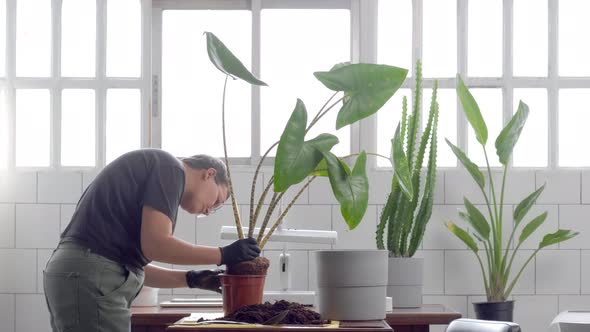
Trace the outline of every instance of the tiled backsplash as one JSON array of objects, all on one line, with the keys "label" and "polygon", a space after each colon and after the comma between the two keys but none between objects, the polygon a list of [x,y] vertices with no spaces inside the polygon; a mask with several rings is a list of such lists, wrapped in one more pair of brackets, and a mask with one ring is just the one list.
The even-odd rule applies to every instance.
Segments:
[{"label": "tiled backsplash", "polygon": [[[539,204],[531,210],[530,217],[548,210],[548,218],[540,230],[525,243],[514,261],[519,267],[533,251],[544,233],[555,231],[559,227],[577,230],[582,233],[571,241],[541,251],[525,270],[513,292],[513,297],[516,301],[515,320],[520,323],[525,331],[549,331],[548,325],[558,312],[569,309],[590,309],[590,207],[586,206],[590,201],[590,171],[569,170],[551,171],[516,170],[509,172],[505,200],[509,206],[505,211],[505,235],[511,231],[511,213],[517,203],[536,188],[546,183],[546,188],[539,200]],[[42,270],[58,240],[59,233],[67,225],[79,197],[95,174],[80,172],[19,172],[15,173],[0,173],[0,332],[50,331],[42,284]],[[467,316],[474,317],[471,303],[483,300],[482,278],[475,258],[469,250],[445,228],[444,221],[457,220],[457,212],[466,196],[475,204],[484,204],[481,194],[466,171],[453,169],[438,172],[436,192],[432,218],[425,235],[422,249],[416,254],[425,259],[424,303],[443,303]],[[391,173],[383,171],[375,171],[370,174],[371,191],[367,213],[361,225],[355,231],[347,231],[327,179],[316,179],[287,215],[285,227],[337,230],[340,238],[334,248],[375,248],[375,227],[389,188]],[[210,217],[199,219],[182,211],[179,215],[175,235],[187,241],[205,245],[222,245],[231,241],[219,240],[220,225],[233,225],[232,209],[228,206]],[[292,289],[315,290],[315,258],[312,251],[328,246],[309,244],[287,244],[292,258]],[[248,216],[251,172],[234,172],[233,175],[242,216]],[[266,285],[267,289],[275,290],[280,287],[278,268],[275,264],[271,269]],[[263,254],[276,262],[283,247],[281,243],[270,243]],[[195,294],[198,290],[160,290],[163,299],[178,295]],[[444,331],[444,326],[437,326],[432,331]],[[495,183],[501,178],[501,174],[494,174]]]}]

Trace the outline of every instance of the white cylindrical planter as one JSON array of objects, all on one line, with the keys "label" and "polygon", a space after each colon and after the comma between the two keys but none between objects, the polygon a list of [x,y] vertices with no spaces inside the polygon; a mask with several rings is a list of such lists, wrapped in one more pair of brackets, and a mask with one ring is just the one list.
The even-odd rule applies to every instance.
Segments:
[{"label": "white cylindrical planter", "polygon": [[411,257],[390,257],[388,263],[388,275],[387,296],[391,296],[394,308],[420,307],[422,303],[423,275],[423,259]]},{"label": "white cylindrical planter", "polygon": [[317,281],[318,285],[317,300],[318,309],[322,319],[341,320],[380,320],[385,318],[385,295],[387,283],[387,263],[388,251],[384,250],[326,250],[316,252],[317,262]]}]

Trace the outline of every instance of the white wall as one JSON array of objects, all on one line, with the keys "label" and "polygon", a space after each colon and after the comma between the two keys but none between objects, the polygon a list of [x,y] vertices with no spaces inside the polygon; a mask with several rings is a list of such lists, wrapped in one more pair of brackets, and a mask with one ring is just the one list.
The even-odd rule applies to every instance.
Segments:
[{"label": "white wall", "polygon": [[[60,232],[67,224],[77,201],[83,190],[93,178],[95,174],[79,172],[45,172],[0,173],[0,332],[50,331],[42,284],[42,270],[58,240]],[[569,242],[543,250],[524,272],[513,294],[516,301],[515,320],[527,331],[548,331],[548,324],[558,312],[568,309],[590,309],[590,206],[584,204],[590,203],[590,171],[564,170],[554,172],[524,170],[509,173],[506,200],[510,205],[505,215],[508,219],[515,204],[545,182],[547,186],[534,212],[549,211],[549,216],[542,229],[543,233],[555,231],[558,227],[579,230],[582,234]],[[457,209],[461,207],[463,194],[477,204],[483,203],[468,174],[462,170],[438,171],[435,203],[432,219],[426,231],[422,250],[417,254],[425,258],[424,303],[443,303],[469,317],[474,317],[471,302],[483,300],[482,280],[474,255],[445,229],[442,223],[450,219],[457,220]],[[324,179],[316,180],[302,196],[289,214],[286,226],[298,228],[331,229],[339,231],[339,242],[334,248],[375,248],[374,233],[378,217],[389,186],[390,176],[389,172],[374,172],[370,174],[371,186],[370,204],[364,221],[355,232],[346,231],[338,206],[331,194],[328,182]],[[176,235],[186,240],[206,245],[221,245],[229,241],[218,240],[220,225],[233,225],[231,208],[227,206],[210,217],[197,220],[188,214],[180,213]],[[325,245],[290,245],[294,266],[293,289],[315,289],[315,263],[311,252]],[[250,173],[233,172],[243,215],[247,216]],[[279,289],[278,271],[276,265],[271,268],[267,283],[267,289]],[[539,234],[525,246],[517,260],[522,262],[540,238]],[[282,247],[272,243],[263,254],[276,261]],[[185,290],[161,290],[162,299],[196,292]],[[432,331],[444,331],[444,326],[438,326]]]}]

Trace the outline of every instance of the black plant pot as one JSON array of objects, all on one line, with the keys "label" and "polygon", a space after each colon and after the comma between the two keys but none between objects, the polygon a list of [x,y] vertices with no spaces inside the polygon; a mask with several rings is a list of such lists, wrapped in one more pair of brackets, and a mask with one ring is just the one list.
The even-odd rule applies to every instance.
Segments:
[{"label": "black plant pot", "polygon": [[503,321],[513,322],[513,316],[514,302],[512,299],[511,301],[497,302],[485,302],[473,303],[474,309],[476,313],[476,319],[486,320]]}]

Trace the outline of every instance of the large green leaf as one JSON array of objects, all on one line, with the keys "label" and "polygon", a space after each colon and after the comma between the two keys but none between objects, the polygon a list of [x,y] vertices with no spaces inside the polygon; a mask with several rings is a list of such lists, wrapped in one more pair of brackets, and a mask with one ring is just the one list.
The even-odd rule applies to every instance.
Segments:
[{"label": "large green leaf", "polygon": [[477,253],[478,249],[478,248],[475,242],[471,236],[464,230],[460,227],[456,225],[452,222],[447,222],[446,226],[449,230],[465,243],[474,253]]},{"label": "large green leaf", "polygon": [[[311,175],[309,176],[319,176],[326,177],[329,175],[328,172],[328,166],[325,158],[320,161],[320,162],[315,168],[313,172],[309,174]],[[340,162],[342,166],[345,170],[347,174],[351,173],[349,166],[341,159],[339,159]]]},{"label": "large green leaf", "polygon": [[398,124],[394,137],[392,141],[391,160],[394,167],[394,175],[395,179],[399,185],[405,195],[409,201],[412,201],[413,197],[412,179],[411,178],[408,162],[402,145],[402,138],[400,134],[400,124]]},{"label": "large green leaf", "polygon": [[329,151],[334,145],[338,143],[338,138],[330,134],[321,134],[312,140],[304,141],[305,132],[307,123],[307,112],[302,101],[298,99],[296,106],[281,136],[277,150],[274,168],[274,188],[275,192],[283,192],[292,185],[300,182],[310,175],[323,158],[322,151]]},{"label": "large green leaf", "polygon": [[382,107],[399,88],[405,79],[407,74],[407,69],[384,65],[370,64],[349,64],[334,66],[329,72],[314,72],[315,77],[328,88],[334,91],[343,91],[348,98],[345,99],[342,107],[337,115],[336,130],[374,114]]},{"label": "large green leaf", "polygon": [[366,172],[366,152],[360,153],[350,174],[349,175],[337,157],[328,150],[322,153],[327,162],[330,182],[333,192],[340,205],[342,215],[350,230],[356,228],[361,221],[366,211],[368,204],[368,196],[369,184]]},{"label": "large green leaf", "polygon": [[459,75],[457,75],[457,93],[459,97],[465,114],[475,133],[477,139],[481,144],[485,146],[487,141],[488,136],[487,127],[485,122],[480,111],[479,106]]},{"label": "large green leaf", "polygon": [[519,203],[514,211],[513,216],[516,227],[525,216],[533,205],[534,205],[537,199],[545,188],[545,185],[544,185],[532,193],[524,199]]},{"label": "large green leaf", "polygon": [[536,217],[525,226],[519,238],[519,243],[523,243],[541,224],[545,221],[548,213],[546,212],[545,212],[540,215]]},{"label": "large green leaf", "polygon": [[466,208],[468,215],[469,219],[468,220],[473,227],[476,231],[483,239],[488,240],[490,231],[490,226],[484,216],[468,199],[464,197],[464,204]]},{"label": "large green leaf", "polygon": [[208,55],[212,63],[222,72],[234,78],[239,78],[251,84],[267,86],[266,83],[256,78],[243,64],[212,32],[205,32],[207,39],[207,49]]},{"label": "large green leaf", "polygon": [[497,154],[501,163],[506,166],[513,151],[513,149],[521,133],[529,113],[529,109],[527,105],[520,100],[517,111],[507,125],[503,129],[497,138],[495,143]]},{"label": "large green leaf", "polygon": [[479,168],[475,163],[473,163],[461,149],[453,144],[447,139],[445,139],[447,143],[451,148],[453,152],[469,172],[480,188],[484,188],[485,184],[484,177]]},{"label": "large green leaf", "polygon": [[568,240],[578,235],[580,233],[578,232],[574,232],[570,230],[559,229],[558,231],[545,235],[543,239],[539,244],[539,248],[543,248],[547,246]]}]

